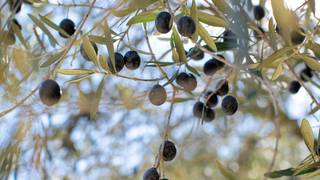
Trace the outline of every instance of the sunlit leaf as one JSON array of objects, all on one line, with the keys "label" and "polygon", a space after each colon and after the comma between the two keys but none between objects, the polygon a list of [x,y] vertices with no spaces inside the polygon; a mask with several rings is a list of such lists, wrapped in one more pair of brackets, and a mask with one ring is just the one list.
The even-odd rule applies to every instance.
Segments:
[{"label": "sunlit leaf", "polygon": [[270,42],[272,47],[276,47],[276,32],[274,26],[274,22],[273,18],[270,18],[268,23],[268,27],[269,31],[268,32],[268,36],[270,40],[269,42]]},{"label": "sunlit leaf", "polygon": [[202,11],[198,11],[198,18],[200,22],[201,20],[201,22],[211,26],[220,27],[226,27],[226,22],[222,19],[214,15],[210,14],[207,13]]},{"label": "sunlit leaf", "polygon": [[144,23],[154,21],[158,12],[156,11],[152,11],[150,12],[145,12],[141,13],[138,15],[131,18],[127,23],[127,25],[131,25],[139,23]]},{"label": "sunlit leaf", "polygon": [[276,51],[271,55],[262,61],[260,67],[266,67],[268,66],[276,60],[280,58],[285,55],[287,54],[285,53],[287,53],[295,48],[295,46],[291,46],[287,47],[284,47]]},{"label": "sunlit leaf", "polygon": [[312,41],[308,41],[310,42],[306,43],[306,48],[307,48],[313,51],[316,56],[319,57],[320,57],[320,45]]},{"label": "sunlit leaf", "polygon": [[106,57],[101,55],[100,54],[98,58],[100,66],[106,71],[108,70],[107,61]]},{"label": "sunlit leaf", "polygon": [[320,65],[319,61],[318,61],[311,57],[307,55],[303,54],[300,54],[296,56],[301,59],[312,69],[318,71],[320,70]]},{"label": "sunlit leaf", "polygon": [[193,98],[180,98],[176,97],[178,98],[174,98],[173,102],[172,99],[169,99],[168,102],[180,103],[193,100]]},{"label": "sunlit leaf", "polygon": [[41,21],[31,14],[28,14],[32,21],[47,35],[52,46],[55,46],[57,43],[58,45],[58,43],[47,27],[44,25],[42,21]]},{"label": "sunlit leaf", "polygon": [[25,76],[29,73],[29,69],[30,65],[27,60],[27,51],[26,53],[23,49],[19,48],[17,49],[13,49],[12,54],[12,55],[14,62],[15,67]]},{"label": "sunlit leaf", "polygon": [[147,64],[151,66],[155,66],[159,65],[160,66],[169,66],[175,64],[174,62],[168,62],[154,61],[148,61]]},{"label": "sunlit leaf", "polygon": [[111,12],[114,16],[119,17],[123,17],[129,15],[137,9],[132,8],[128,7],[130,8],[120,10],[112,9]]},{"label": "sunlit leaf", "polygon": [[306,119],[303,119],[301,123],[300,130],[305,142],[307,146],[310,151],[310,152],[314,153],[314,138],[313,131],[309,123]]},{"label": "sunlit leaf", "polygon": [[87,74],[82,76],[76,77],[74,78],[65,82],[66,83],[71,83],[69,84],[76,83],[77,83],[85,79],[89,78],[92,74]]},{"label": "sunlit leaf", "polygon": [[93,74],[94,72],[95,71],[84,69],[58,69],[57,72],[64,75],[84,75]]},{"label": "sunlit leaf", "polygon": [[213,39],[205,28],[199,23],[198,26],[199,34],[200,36],[213,51],[217,51],[217,48]]},{"label": "sunlit leaf", "polygon": [[64,53],[64,51],[60,51],[62,52],[59,52],[51,56],[44,62],[39,66],[43,68],[46,67],[47,67],[54,63],[62,57]]},{"label": "sunlit leaf", "polygon": [[226,1],[224,0],[212,0],[212,3],[216,6],[217,6],[218,9],[224,13],[225,13],[229,12],[231,8],[230,7]]},{"label": "sunlit leaf", "polygon": [[54,29],[67,37],[69,36],[66,32],[53,22],[45,16],[39,15],[40,19],[46,24],[50,27]]},{"label": "sunlit leaf", "polygon": [[178,33],[175,27],[172,28],[173,32],[173,35],[172,33],[174,40],[174,44],[176,49],[179,56],[179,62],[182,63],[186,63],[186,59],[187,59],[184,46]]},{"label": "sunlit leaf", "polygon": [[197,8],[195,0],[192,1],[191,11],[191,15],[192,19],[196,22],[196,28],[195,33],[193,33],[191,38],[193,42],[196,42],[198,39],[198,23],[199,25],[198,17]]},{"label": "sunlit leaf", "polygon": [[271,80],[273,81],[277,79],[283,72],[283,67],[282,63],[279,63],[279,64],[276,69],[272,76]]},{"label": "sunlit leaf", "polygon": [[95,62],[96,65],[98,65],[97,60],[98,62],[97,58],[97,55],[95,50],[93,46],[88,37],[89,36],[84,36],[83,39],[83,48],[85,53],[91,61]]},{"label": "sunlit leaf", "polygon": [[105,80],[104,82],[104,78],[103,81],[102,79],[96,91],[94,99],[93,106],[91,109],[90,113],[90,117],[91,119],[95,119],[96,118],[96,114],[98,111],[101,98],[103,90]]},{"label": "sunlit leaf", "polygon": [[28,43],[26,41],[20,29],[16,23],[11,23],[11,26],[15,34],[18,38],[20,42],[24,45],[25,49],[29,49],[30,48]]},{"label": "sunlit leaf", "polygon": [[117,69],[115,67],[115,56],[113,42],[112,38],[111,31],[107,22],[104,24],[106,24],[105,29],[105,40],[107,44],[106,44],[107,46],[109,57],[111,60],[113,67],[113,69]]}]

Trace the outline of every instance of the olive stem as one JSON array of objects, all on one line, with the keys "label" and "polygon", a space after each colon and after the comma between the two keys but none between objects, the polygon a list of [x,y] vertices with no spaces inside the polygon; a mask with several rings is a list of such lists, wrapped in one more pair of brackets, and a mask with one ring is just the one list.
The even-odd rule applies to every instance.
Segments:
[{"label": "olive stem", "polygon": [[2,117],[14,110],[16,108],[23,104],[26,100],[27,100],[37,91],[39,87],[36,87],[36,88],[32,90],[29,94],[30,95],[28,95],[12,107],[4,111],[0,112],[0,117]]}]

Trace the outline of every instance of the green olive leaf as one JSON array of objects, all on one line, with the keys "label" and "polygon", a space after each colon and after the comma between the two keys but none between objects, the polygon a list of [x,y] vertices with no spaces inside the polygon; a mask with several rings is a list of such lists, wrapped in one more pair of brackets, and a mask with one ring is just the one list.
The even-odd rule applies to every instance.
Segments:
[{"label": "green olive leaf", "polygon": [[104,79],[102,79],[96,91],[94,99],[94,102],[90,112],[90,117],[91,119],[95,119],[96,118],[96,114],[98,111],[101,98],[103,90],[104,85],[105,83]]},{"label": "green olive leaf", "polygon": [[39,66],[42,68],[47,67],[54,63],[62,57],[64,53],[64,51],[61,51],[51,56],[44,62]]},{"label": "green olive leaf", "polygon": [[94,62],[94,64],[98,65],[100,63],[96,62],[98,61],[97,59],[97,55],[95,50],[90,41],[88,36],[84,36],[83,39],[83,47],[86,54],[89,58],[90,60]]},{"label": "green olive leaf", "polygon": [[57,45],[58,43],[47,27],[44,24],[44,23],[31,14],[28,14],[28,15],[34,23],[36,25],[48,36],[49,40],[51,45],[55,47],[56,43]]},{"label": "green olive leaf", "polygon": [[270,178],[279,178],[283,176],[292,176],[294,172],[294,168],[289,168],[287,169],[274,171],[269,173],[265,173],[264,176]]},{"label": "green olive leaf", "polygon": [[117,69],[115,67],[115,56],[113,42],[111,31],[107,22],[104,24],[106,24],[104,30],[105,28],[105,38],[106,44],[108,51],[109,57],[111,60],[112,66],[113,64],[113,69]]},{"label": "green olive leaf", "polygon": [[283,67],[282,63],[279,63],[279,64],[276,69],[272,76],[271,80],[273,81],[277,79],[283,72]]},{"label": "green olive leaf", "polygon": [[301,59],[312,69],[318,71],[320,70],[320,63],[318,61],[311,57],[307,55],[303,54],[300,54],[296,56],[297,58]]},{"label": "green olive leaf", "polygon": [[269,66],[277,60],[279,59],[287,53],[297,47],[295,46],[290,46],[288,47],[284,47],[276,51],[271,55],[262,61],[260,65],[260,68],[264,68]]},{"label": "green olive leaf", "polygon": [[143,12],[139,14],[138,15],[131,18],[127,23],[128,27],[130,25],[138,24],[139,23],[143,23],[150,22],[155,20],[158,13],[158,11],[146,11],[148,12]]},{"label": "green olive leaf", "polygon": [[199,23],[198,26],[199,34],[200,36],[213,51],[217,51],[217,46],[216,48],[215,42],[206,29]]},{"label": "green olive leaf", "polygon": [[67,37],[69,36],[65,31],[49,19],[45,16],[39,15],[39,16],[41,20],[42,21],[50,27],[54,29]]},{"label": "green olive leaf", "polygon": [[310,152],[313,154],[315,153],[314,150],[314,136],[313,131],[308,121],[309,120],[303,119],[301,123],[300,130],[301,133],[305,142],[305,143],[307,146]]},{"label": "green olive leaf", "polygon": [[195,0],[192,1],[191,12],[191,17],[194,21],[196,24],[196,29],[191,38],[193,42],[196,42],[198,39],[198,25],[199,23],[198,18],[197,7],[195,1]]},{"label": "green olive leaf", "polygon": [[12,22],[10,25],[12,28],[14,32],[18,38],[21,43],[22,43],[25,48],[25,49],[29,49],[30,48],[28,43],[26,42],[24,37],[20,29],[17,24]]},{"label": "green olive leaf", "polygon": [[307,48],[314,52],[314,54],[318,57],[320,57],[320,45],[312,41],[310,41],[306,44],[306,48]]},{"label": "green olive leaf", "polygon": [[187,59],[184,46],[178,33],[175,27],[172,28],[173,32],[173,38],[175,47],[179,56],[179,62],[185,64],[187,61]]},{"label": "green olive leaf", "polygon": [[201,20],[201,22],[211,26],[220,27],[225,27],[227,26],[225,21],[222,19],[214,15],[210,14],[207,13],[202,11],[198,11],[198,18],[200,22]]},{"label": "green olive leaf", "polygon": [[64,75],[89,75],[94,73],[94,71],[93,70],[81,69],[58,69],[57,72]]}]

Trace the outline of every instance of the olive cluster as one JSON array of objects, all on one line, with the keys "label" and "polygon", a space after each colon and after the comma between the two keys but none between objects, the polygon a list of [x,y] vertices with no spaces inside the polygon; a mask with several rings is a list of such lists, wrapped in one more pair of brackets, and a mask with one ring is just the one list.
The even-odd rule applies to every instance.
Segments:
[{"label": "olive cluster", "polygon": [[238,108],[238,102],[236,98],[230,95],[227,95],[229,91],[229,86],[227,80],[221,80],[217,83],[216,90],[214,91],[207,91],[204,95],[204,101],[198,101],[194,104],[193,108],[193,112],[194,116],[201,119],[206,122],[210,122],[214,120],[215,118],[215,112],[213,108],[217,106],[219,102],[218,96],[223,97],[224,97],[221,104],[221,108],[223,112],[227,115],[231,115],[235,114]]},{"label": "olive cluster", "polygon": [[[115,64],[113,64],[110,56],[107,60],[107,67],[111,73],[118,73],[125,67],[130,70],[135,70],[139,68],[141,63],[141,59],[139,55],[136,51],[131,50],[126,52],[124,56],[119,52],[115,52],[114,55]],[[50,79],[43,81],[39,89],[39,95],[41,100],[45,105],[50,106],[57,104],[61,97],[61,92],[60,87],[56,81]],[[63,32],[58,32],[62,38],[69,38],[74,34],[76,30],[74,22],[70,19],[66,18],[61,21],[59,25]],[[80,53],[85,60],[91,61],[89,56],[84,49],[84,44],[81,44],[80,49]],[[94,42],[90,42],[96,54],[98,54],[98,45]]]},{"label": "olive cluster", "polygon": [[[127,51],[124,57],[119,53],[115,53],[115,69],[110,58],[108,58],[107,64],[109,68],[110,72],[114,73],[119,72],[123,69],[124,65],[125,66],[130,70],[134,70],[139,68],[141,61],[139,54],[135,51]],[[45,80],[41,85],[39,89],[39,95],[41,100],[45,105],[50,106],[57,104],[61,97],[61,92],[60,87],[56,81],[49,79],[50,80]],[[89,60],[89,58],[84,51],[80,51],[82,55],[84,58]],[[97,53],[98,51],[97,46],[93,43],[93,46]]]},{"label": "olive cluster", "polygon": [[[298,45],[304,42],[305,38],[305,33],[304,29],[300,27],[300,28],[295,29],[291,30],[290,35],[291,44],[294,45]],[[301,71],[300,72],[300,79],[305,82],[309,81],[313,76],[313,72],[311,68],[306,65],[306,67]],[[260,5],[258,5],[254,7],[253,11],[255,20],[259,21],[262,20],[265,15],[265,11],[263,7]],[[301,85],[298,81],[294,80],[295,81],[291,81],[288,87],[290,93],[295,94],[298,92],[301,87]],[[283,33],[278,25],[276,27],[276,31],[279,35],[283,35]],[[257,30],[254,30],[254,35],[257,39],[261,38]],[[260,27],[258,27],[259,30],[262,34],[266,32]]]},{"label": "olive cluster", "polygon": [[[301,28],[294,29],[290,31],[290,38],[292,45],[298,45],[304,42],[305,38],[305,33],[304,29],[300,27]],[[256,5],[258,6],[254,6],[253,11],[254,16],[255,20],[259,21],[263,19],[264,18],[266,13],[265,12],[264,8],[260,5]],[[253,34],[254,32],[254,36],[259,40],[262,39],[263,35],[265,32],[263,28],[259,26],[258,25],[258,29],[254,29]],[[279,26],[276,26],[276,32],[281,35],[283,34],[280,29]]]}]

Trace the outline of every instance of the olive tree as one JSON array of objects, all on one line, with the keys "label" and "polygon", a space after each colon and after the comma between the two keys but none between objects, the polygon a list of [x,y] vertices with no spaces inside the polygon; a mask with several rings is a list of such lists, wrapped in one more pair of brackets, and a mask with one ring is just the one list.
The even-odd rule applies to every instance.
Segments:
[{"label": "olive tree", "polygon": [[[318,42],[319,22],[315,0],[295,2],[296,8],[288,7],[294,2],[282,0],[263,0],[252,2],[248,0],[123,0],[116,1],[92,0],[87,1],[5,0],[0,3],[0,103],[0,120],[2,132],[0,158],[0,174],[3,179],[74,179],[78,178],[93,179],[141,179],[145,180],[172,179],[253,179],[289,177],[318,177],[320,143],[314,132],[318,132],[317,119],[319,107],[320,67],[320,46]],[[292,117],[292,111],[305,110],[298,120]],[[304,104],[297,105],[294,101],[304,99]]]}]

